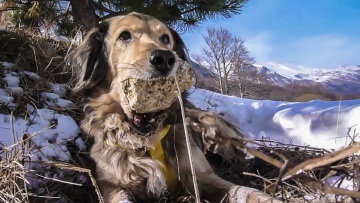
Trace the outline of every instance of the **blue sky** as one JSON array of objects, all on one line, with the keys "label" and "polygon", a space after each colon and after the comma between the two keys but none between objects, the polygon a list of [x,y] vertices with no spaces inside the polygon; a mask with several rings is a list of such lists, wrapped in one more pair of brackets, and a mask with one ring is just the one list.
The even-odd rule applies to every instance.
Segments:
[{"label": "blue sky", "polygon": [[182,36],[191,54],[198,54],[205,45],[202,35],[206,34],[206,27],[224,27],[244,40],[247,48],[258,63],[273,62],[320,68],[335,68],[341,65],[360,65],[360,0],[250,0],[244,6],[241,14],[228,19],[223,19],[215,21],[207,21],[201,24],[197,30],[183,34]]}]

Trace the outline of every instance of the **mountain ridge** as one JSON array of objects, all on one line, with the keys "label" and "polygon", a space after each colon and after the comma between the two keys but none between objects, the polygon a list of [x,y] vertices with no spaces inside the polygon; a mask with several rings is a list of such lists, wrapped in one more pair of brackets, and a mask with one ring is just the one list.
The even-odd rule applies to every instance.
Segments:
[{"label": "mountain ridge", "polygon": [[[301,66],[294,66],[292,67],[282,64],[269,63],[264,65],[257,65],[259,64],[252,65],[253,67],[261,70],[261,72],[266,74],[267,81],[273,84],[281,86],[292,84],[304,85],[305,86],[319,84],[329,91],[334,93],[338,93],[355,94],[360,95],[360,65],[346,65],[333,69],[320,69],[316,68],[312,69]],[[278,71],[279,67],[283,69],[292,70],[287,73],[284,71]]]},{"label": "mountain ridge", "polygon": [[[311,68],[299,65],[292,65],[270,62],[263,64],[255,64],[244,67],[242,71],[246,72],[251,71],[257,73],[257,77],[261,78],[261,83],[265,83],[277,86],[283,87],[287,85],[292,85],[309,86],[320,85],[330,92],[336,94],[355,94],[360,96],[360,65],[344,65],[337,68],[331,69]],[[203,80],[209,80],[209,78],[215,78],[217,74],[210,71],[196,63],[194,63],[194,68],[197,76]]]}]

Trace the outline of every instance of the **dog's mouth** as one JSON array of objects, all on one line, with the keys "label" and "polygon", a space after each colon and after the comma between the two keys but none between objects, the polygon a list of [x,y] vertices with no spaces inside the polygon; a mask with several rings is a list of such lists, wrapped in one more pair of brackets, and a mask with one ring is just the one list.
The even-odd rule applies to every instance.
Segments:
[{"label": "dog's mouth", "polygon": [[136,111],[132,111],[132,125],[137,132],[142,135],[146,135],[156,129],[156,123],[158,116],[160,113],[161,112],[145,113],[137,113]]}]

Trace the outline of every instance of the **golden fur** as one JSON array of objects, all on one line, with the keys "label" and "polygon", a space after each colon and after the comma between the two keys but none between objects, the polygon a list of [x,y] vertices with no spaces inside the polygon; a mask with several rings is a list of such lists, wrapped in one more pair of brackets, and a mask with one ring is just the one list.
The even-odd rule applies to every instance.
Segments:
[{"label": "golden fur", "polygon": [[[185,48],[178,34],[153,17],[137,13],[131,13],[124,16],[112,17],[100,23],[98,27],[89,32],[83,42],[74,53],[73,65],[76,82],[73,90],[81,93],[88,99],[84,108],[85,116],[80,126],[86,134],[94,137],[95,141],[91,150],[91,156],[96,162],[97,179],[105,202],[115,203],[128,200],[142,202],[149,199],[161,197],[167,190],[160,162],[149,157],[148,149],[158,137],[165,125],[171,124],[172,126],[169,132],[162,142],[168,167],[175,174],[183,188],[193,193],[193,186],[186,145],[183,126],[180,119],[177,119],[179,110],[177,102],[165,110],[144,116],[132,111],[122,90],[121,81],[130,76],[136,76],[143,79],[165,77],[176,71],[178,59],[187,60]],[[194,139],[191,137],[191,146],[201,198],[216,202],[220,202],[234,185],[216,176]],[[172,69],[165,74],[160,74],[149,61],[150,54],[156,50],[162,50],[169,51],[174,54],[176,60]],[[147,123],[144,128],[135,125],[134,118],[141,118],[146,124],[148,115],[156,121]],[[189,129],[190,136],[194,133]]]}]

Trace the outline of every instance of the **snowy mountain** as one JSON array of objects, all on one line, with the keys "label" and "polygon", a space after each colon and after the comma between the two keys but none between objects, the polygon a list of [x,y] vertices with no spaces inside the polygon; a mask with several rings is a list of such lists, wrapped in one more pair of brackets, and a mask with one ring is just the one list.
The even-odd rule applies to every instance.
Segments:
[{"label": "snowy mountain", "polygon": [[330,92],[339,93],[355,94],[360,95],[360,66],[342,66],[338,68],[334,69],[326,69],[308,68],[303,66],[289,65],[280,64],[274,63],[265,63],[267,64],[260,65],[256,64],[253,68],[257,68],[258,72],[266,75],[266,80],[273,84],[281,86],[289,84],[309,85],[320,84],[326,89],[330,91]]},{"label": "snowy mountain", "polygon": [[[360,65],[354,66],[344,66],[334,69],[326,69],[312,68],[296,65],[281,64],[270,62],[263,64],[256,64],[245,67],[243,71],[249,71],[256,72],[263,82],[267,82],[273,85],[282,86],[293,84],[307,86],[319,84],[330,92],[338,94],[355,94],[360,96]],[[206,78],[209,82],[210,78],[214,78],[216,74],[214,73],[209,73],[207,70],[194,62],[194,68],[198,79],[202,79]]]}]

